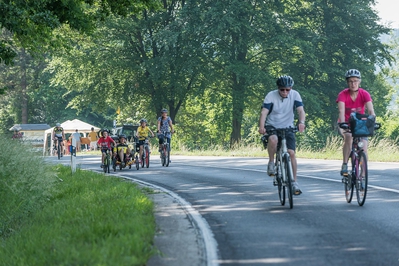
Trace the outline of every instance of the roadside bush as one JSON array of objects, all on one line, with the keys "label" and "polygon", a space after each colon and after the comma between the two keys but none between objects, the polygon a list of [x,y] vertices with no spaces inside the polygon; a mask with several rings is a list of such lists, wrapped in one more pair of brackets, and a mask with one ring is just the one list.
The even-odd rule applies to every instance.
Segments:
[{"label": "roadside bush", "polygon": [[45,163],[43,159],[35,155],[28,145],[21,141],[0,136],[0,206],[0,238],[8,237],[13,232],[19,228],[24,221],[47,201],[54,191],[57,180],[56,175],[51,169],[49,165]]}]

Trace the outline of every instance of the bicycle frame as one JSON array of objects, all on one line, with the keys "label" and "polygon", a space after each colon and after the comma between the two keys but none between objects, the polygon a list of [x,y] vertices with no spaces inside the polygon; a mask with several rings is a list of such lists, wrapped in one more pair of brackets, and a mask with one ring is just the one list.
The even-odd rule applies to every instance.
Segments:
[{"label": "bicycle frame", "polygon": [[[356,189],[356,193],[358,204],[359,206],[363,206],[365,202],[368,188],[368,172],[367,155],[363,147],[364,143],[362,137],[352,137],[352,143],[351,150],[349,158],[350,159],[352,168],[350,172],[341,179],[344,185],[346,201],[349,203],[352,201],[354,188]],[[347,123],[340,123],[339,127],[343,129],[348,133],[351,133]],[[375,122],[374,129],[380,129],[380,124]]]},{"label": "bicycle frame", "polygon": [[168,167],[170,162],[170,145],[168,142],[168,138],[166,137],[166,133],[168,132],[162,132],[163,137],[164,141],[161,145],[161,162],[162,166],[164,166]]},{"label": "bicycle frame", "polygon": [[111,154],[109,153],[111,153],[110,149],[106,149],[105,156],[104,155],[103,169],[104,173],[110,173],[111,158]]},{"label": "bicycle frame", "polygon": [[58,137],[57,135],[55,142],[57,143],[54,143],[54,148],[55,146],[57,150],[57,154],[59,160],[61,156],[63,151],[62,148],[62,137]]},{"label": "bicycle frame", "polygon": [[293,193],[292,182],[294,182],[293,175],[293,171],[292,167],[290,153],[289,155],[286,140],[286,132],[290,131],[294,133],[298,131],[298,129],[289,127],[290,128],[273,129],[269,129],[273,135],[275,134],[279,138],[278,145],[278,149],[276,153],[275,163],[276,167],[276,180],[277,184],[275,184],[278,188],[278,192],[281,204],[285,206],[285,201],[286,191],[287,191],[290,208],[293,208]]}]

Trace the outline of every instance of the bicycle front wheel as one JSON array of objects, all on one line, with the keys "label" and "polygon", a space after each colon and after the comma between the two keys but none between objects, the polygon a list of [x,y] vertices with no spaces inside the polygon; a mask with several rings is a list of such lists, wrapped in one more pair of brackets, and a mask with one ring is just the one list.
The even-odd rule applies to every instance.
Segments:
[{"label": "bicycle front wheel", "polygon": [[165,145],[162,146],[161,155],[161,162],[162,166],[165,166],[166,160],[166,149]]},{"label": "bicycle front wheel", "polygon": [[275,165],[279,164],[279,166],[277,168],[276,177],[278,192],[279,197],[281,205],[283,206],[285,205],[286,195],[286,188],[282,181],[281,177],[282,175],[281,170],[278,169],[283,169],[280,161],[277,161],[277,164]]},{"label": "bicycle front wheel", "polygon": [[135,157],[135,159],[136,169],[139,170],[140,166],[139,162],[139,158],[137,154]]},{"label": "bicycle front wheel", "polygon": [[344,185],[346,201],[349,203],[352,201],[354,185],[352,181],[352,179],[351,175],[346,176],[348,177],[344,177]]},{"label": "bicycle front wheel", "polygon": [[58,159],[60,159],[61,155],[61,146],[59,140],[58,141],[57,151]]},{"label": "bicycle front wheel", "polygon": [[291,210],[293,207],[293,190],[292,186],[293,174],[292,168],[291,161],[289,154],[285,154],[283,158],[284,163],[284,167],[283,171],[285,172],[286,182],[286,187],[289,204]]},{"label": "bicycle front wheel", "polygon": [[146,153],[145,161],[146,167],[149,168],[150,161],[149,158],[150,160],[150,155],[149,148],[147,147],[145,147],[145,155]]},{"label": "bicycle front wheel", "polygon": [[103,169],[104,173],[107,173],[108,167],[108,155],[106,155],[104,159]]},{"label": "bicycle front wheel", "polygon": [[170,162],[170,147],[168,144],[166,147],[165,162],[165,166],[168,167]]},{"label": "bicycle front wheel", "polygon": [[368,183],[368,171],[367,160],[367,156],[364,152],[360,152],[358,160],[356,166],[356,179],[355,183],[358,205],[362,207],[365,202],[367,193]]}]

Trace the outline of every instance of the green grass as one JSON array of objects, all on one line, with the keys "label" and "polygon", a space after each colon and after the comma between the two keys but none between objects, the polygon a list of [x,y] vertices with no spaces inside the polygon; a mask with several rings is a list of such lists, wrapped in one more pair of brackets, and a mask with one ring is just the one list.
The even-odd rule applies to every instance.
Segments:
[{"label": "green grass", "polygon": [[0,148],[3,152],[0,156],[0,189],[1,195],[0,204],[0,245],[0,265],[145,265],[148,259],[157,251],[153,246],[153,239],[155,232],[154,206],[142,190],[134,184],[119,178],[115,178],[96,173],[79,170],[72,175],[69,167],[46,165],[41,158],[32,156],[27,151],[23,157],[19,156],[21,149],[27,149],[15,142],[12,146],[0,140]]},{"label": "green grass", "polygon": [[[227,149],[220,146],[215,146],[214,148],[206,150],[190,150],[182,145],[172,149],[172,155],[201,156],[225,156],[248,157],[268,157],[267,151],[263,147],[261,143],[257,144],[240,145],[232,149]],[[392,141],[375,137],[371,137],[369,140],[368,156],[370,161],[389,162],[399,162],[399,147]],[[319,159],[342,160],[342,146],[343,144],[341,136],[332,136],[327,139],[325,148],[321,150],[316,150],[309,148],[298,148],[296,152],[298,158]]]}]

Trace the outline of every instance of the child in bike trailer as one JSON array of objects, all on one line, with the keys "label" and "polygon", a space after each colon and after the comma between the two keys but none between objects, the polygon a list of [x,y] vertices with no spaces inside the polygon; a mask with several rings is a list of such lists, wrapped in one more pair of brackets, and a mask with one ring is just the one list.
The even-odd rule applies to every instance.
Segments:
[{"label": "child in bike trailer", "polygon": [[116,142],[109,136],[109,133],[108,129],[103,129],[101,132],[101,136],[97,142],[97,146],[99,146],[101,150],[102,154],[101,168],[103,167],[104,163],[104,159],[106,155],[107,150],[108,151],[112,152],[112,147],[116,146]]},{"label": "child in bike trailer", "polygon": [[143,153],[143,149],[144,143],[146,139],[149,135],[150,132],[153,138],[154,137],[154,133],[147,127],[147,120],[143,118],[143,119],[140,120],[140,125],[137,130],[136,136],[138,139],[138,144],[140,148],[139,153],[140,154],[139,159],[140,164],[141,162],[141,158]]},{"label": "child in bike trailer", "polygon": [[60,123],[56,123],[56,125],[53,130],[53,134],[52,138],[54,141],[54,147],[57,148],[57,144],[56,142],[57,140],[60,144],[61,150],[61,157],[63,156],[64,150],[64,144],[63,140],[65,139],[64,129],[62,128]]},{"label": "child in bike trailer", "polygon": [[125,167],[126,163],[129,164],[133,163],[131,162],[130,161],[130,157],[131,151],[126,142],[127,137],[126,136],[125,134],[121,134],[119,137],[119,143],[113,148],[114,154],[118,162],[119,161],[122,165],[122,167]]}]

